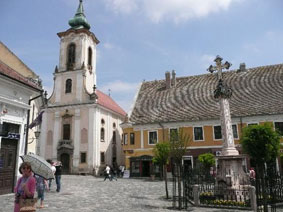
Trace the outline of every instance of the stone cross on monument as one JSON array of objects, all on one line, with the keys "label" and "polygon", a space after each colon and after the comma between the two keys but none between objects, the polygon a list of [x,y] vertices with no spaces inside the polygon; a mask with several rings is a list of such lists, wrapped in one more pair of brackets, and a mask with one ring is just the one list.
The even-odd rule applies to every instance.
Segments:
[{"label": "stone cross on monument", "polygon": [[214,98],[218,99],[220,104],[220,110],[221,128],[223,141],[222,154],[223,156],[238,155],[239,155],[239,153],[235,147],[232,128],[231,121],[230,111],[229,100],[232,94],[232,90],[226,85],[225,84],[223,80],[222,72],[223,68],[228,70],[231,66],[232,64],[226,61],[223,65],[222,62],[222,58],[218,55],[214,61],[216,62],[216,66],[209,65],[211,66],[207,70],[212,73],[216,71],[217,71],[218,80],[218,84],[214,92]]}]

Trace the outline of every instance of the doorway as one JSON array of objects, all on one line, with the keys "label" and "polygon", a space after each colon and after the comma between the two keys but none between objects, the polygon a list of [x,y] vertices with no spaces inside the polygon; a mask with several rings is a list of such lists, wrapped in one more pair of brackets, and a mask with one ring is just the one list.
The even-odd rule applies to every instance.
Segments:
[{"label": "doorway", "polygon": [[142,177],[149,177],[150,175],[150,161],[142,161]]},{"label": "doorway", "polygon": [[1,142],[0,157],[0,196],[1,194],[5,194],[12,193],[13,192],[15,176],[16,159],[17,151],[17,145],[18,141],[19,140],[2,138]]},{"label": "doorway", "polygon": [[61,154],[62,170],[62,174],[69,174],[70,172],[70,155],[66,153],[62,153],[64,154]]}]

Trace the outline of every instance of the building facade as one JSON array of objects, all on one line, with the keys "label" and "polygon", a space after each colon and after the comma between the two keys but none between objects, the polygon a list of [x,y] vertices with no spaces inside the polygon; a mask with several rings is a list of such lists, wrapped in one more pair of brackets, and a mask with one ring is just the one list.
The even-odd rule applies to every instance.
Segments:
[{"label": "building facade", "polygon": [[40,146],[40,155],[47,159],[56,160],[60,160],[63,165],[63,171],[66,173],[76,173],[99,174],[106,164],[117,166],[124,163],[122,155],[121,138],[122,130],[119,125],[123,121],[126,114],[111,97],[96,89],[96,48],[99,42],[95,35],[90,31],[90,27],[84,14],[82,2],[81,0],[76,15],[69,22],[71,28],[66,31],[58,33],[60,40],[60,55],[58,68],[56,65],[54,76],[54,89],[52,94],[48,100],[48,104],[44,111],[41,129]]},{"label": "building facade", "polygon": [[[141,176],[148,175],[148,170],[152,170],[152,165],[151,160],[153,156],[153,149],[156,142],[168,141],[171,133],[182,129],[184,133],[189,134],[191,139],[188,150],[184,158],[184,162],[188,162],[189,166],[196,166],[198,154],[207,153],[212,153],[216,155],[221,155],[222,141],[219,103],[214,97],[214,93],[217,83],[217,77],[213,74],[206,74],[202,75],[176,78],[175,71],[165,73],[165,80],[159,80],[144,82],[141,85],[137,94],[132,112],[129,115],[129,120],[121,125],[123,129],[123,147],[125,154],[126,167],[129,169],[132,176]],[[228,86],[232,88],[233,94],[230,100],[230,107],[232,122],[233,135],[236,146],[240,153],[242,153],[241,147],[239,143],[243,128],[248,125],[253,124],[271,123],[283,136],[283,64],[260,67],[246,69],[244,65],[238,70],[224,72],[223,76]],[[144,158],[147,158],[148,162],[144,162]]]},{"label": "building facade", "polygon": [[[28,149],[28,143],[34,140],[30,139],[35,136],[31,133],[27,136],[27,122],[29,110],[35,113],[39,110],[40,100],[31,105],[30,99],[42,94],[42,88],[38,81],[38,77],[16,56],[2,43],[0,43],[0,119],[0,194],[12,193],[16,182],[20,175],[18,168],[21,162],[20,156],[31,150],[31,151],[35,150],[35,144]],[[30,73],[29,77],[26,76]]]}]

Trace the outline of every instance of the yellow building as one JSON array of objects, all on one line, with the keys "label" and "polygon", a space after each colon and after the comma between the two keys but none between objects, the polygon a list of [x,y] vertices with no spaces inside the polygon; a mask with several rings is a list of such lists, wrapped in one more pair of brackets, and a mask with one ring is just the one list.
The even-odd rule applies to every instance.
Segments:
[{"label": "yellow building", "polygon": [[[219,103],[214,97],[214,93],[217,83],[217,77],[213,74],[206,74],[202,75],[176,78],[175,71],[172,71],[172,77],[170,72],[166,72],[164,80],[159,80],[144,82],[141,85],[136,96],[133,109],[129,114],[129,119],[122,124],[123,132],[123,147],[125,155],[125,162],[126,168],[130,170],[130,176],[149,176],[152,170],[152,159],[153,155],[154,141],[160,142],[169,140],[170,131],[181,129],[191,137],[190,143],[187,154],[184,158],[190,165],[194,165],[199,154],[210,152],[216,155],[221,155],[222,140]],[[238,70],[224,72],[223,77],[228,86],[232,88],[233,94],[230,100],[230,106],[233,134],[236,146],[240,153],[242,153],[239,141],[244,127],[250,124],[261,124],[269,121],[278,130],[283,134],[283,64],[246,69],[245,66]]]}]

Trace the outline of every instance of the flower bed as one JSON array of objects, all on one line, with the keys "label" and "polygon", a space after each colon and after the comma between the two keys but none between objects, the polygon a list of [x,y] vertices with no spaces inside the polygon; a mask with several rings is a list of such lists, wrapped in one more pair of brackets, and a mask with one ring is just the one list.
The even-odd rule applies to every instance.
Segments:
[{"label": "flower bed", "polygon": [[250,207],[250,201],[248,200],[244,201],[230,200],[225,200],[223,196],[224,195],[214,195],[214,193],[210,192],[204,192],[199,195],[200,200],[200,203],[206,205],[210,205],[217,206],[222,207],[220,206],[237,207]]}]

